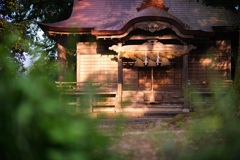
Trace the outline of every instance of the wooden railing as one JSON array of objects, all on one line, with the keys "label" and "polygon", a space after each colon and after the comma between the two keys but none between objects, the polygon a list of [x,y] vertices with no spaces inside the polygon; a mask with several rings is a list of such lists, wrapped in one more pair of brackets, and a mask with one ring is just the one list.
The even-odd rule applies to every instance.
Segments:
[{"label": "wooden railing", "polygon": [[60,89],[62,91],[82,92],[116,92],[117,87],[117,83],[109,83],[91,82],[55,82],[58,89]]},{"label": "wooden railing", "polygon": [[194,88],[194,90],[189,90],[191,94],[191,92],[196,92],[200,94],[202,93],[202,94],[206,93],[207,94],[209,93],[210,94],[214,92],[224,92],[225,90],[230,88],[233,82],[232,80],[224,80],[224,81],[214,84],[215,83],[210,84],[206,83],[200,85],[196,85],[188,84],[188,87],[189,89]]},{"label": "wooden railing", "polygon": [[112,83],[86,82],[80,82],[82,83],[76,82],[55,82],[58,89],[59,89],[60,93],[60,100],[63,106],[71,106],[76,108],[72,111],[75,112],[81,112],[81,105],[84,104],[89,106],[89,112],[95,112],[98,108],[100,106],[104,106],[109,108],[106,109],[113,111],[114,111],[114,107],[117,101],[116,102],[117,88],[117,83]]},{"label": "wooden railing", "polygon": [[199,106],[204,106],[208,108],[210,106],[215,102],[214,97],[216,97],[216,95],[221,96],[223,96],[228,93],[232,85],[233,81],[231,80],[226,80],[221,83],[217,83],[215,86],[209,87],[207,83],[206,86],[207,87],[201,87],[188,85],[188,98],[190,107],[194,107],[191,109],[193,109]]}]

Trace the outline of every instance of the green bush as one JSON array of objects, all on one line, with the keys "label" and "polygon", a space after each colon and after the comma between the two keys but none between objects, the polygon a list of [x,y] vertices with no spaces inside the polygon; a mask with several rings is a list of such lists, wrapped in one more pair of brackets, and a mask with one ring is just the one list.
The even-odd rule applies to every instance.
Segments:
[{"label": "green bush", "polygon": [[95,121],[82,116],[74,116],[67,113],[59,104],[59,95],[55,88],[54,83],[45,76],[36,74],[32,74],[28,76],[24,76],[18,72],[18,67],[11,59],[8,48],[18,37],[10,34],[8,40],[1,44],[0,45],[0,104],[0,151],[1,149],[0,159],[7,160],[67,160],[96,160],[105,159],[109,160],[114,159],[119,159],[115,154],[109,151],[108,146],[110,143],[109,138],[97,132]]},{"label": "green bush", "polygon": [[[236,93],[234,89],[230,90],[224,95],[220,92],[216,92],[216,89],[211,89],[214,94],[214,101],[213,105],[208,107],[201,111],[202,112],[197,111],[193,114],[186,115],[181,117],[177,116],[177,121],[184,121],[183,128],[179,131],[174,130],[171,137],[164,136],[160,138],[159,156],[167,160],[173,159],[186,160],[210,160],[214,159],[221,160],[232,160],[239,159],[240,139],[240,127],[239,106],[240,99],[239,94]],[[175,122],[174,118],[170,123]],[[177,122],[175,125],[178,126]]]}]

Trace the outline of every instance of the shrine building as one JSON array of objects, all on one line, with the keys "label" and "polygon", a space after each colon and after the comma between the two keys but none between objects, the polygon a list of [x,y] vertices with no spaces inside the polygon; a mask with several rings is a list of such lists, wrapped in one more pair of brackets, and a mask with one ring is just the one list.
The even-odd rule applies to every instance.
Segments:
[{"label": "shrine building", "polygon": [[[227,92],[226,86],[230,85],[234,75],[234,62],[232,56],[238,49],[238,32],[230,29],[238,19],[237,14],[231,12],[220,8],[214,8],[203,5],[200,0],[75,0],[71,16],[67,19],[63,21],[49,24],[39,24],[42,30],[52,39],[56,41],[58,48],[58,55],[59,69],[57,85],[63,88],[62,94],[62,98],[67,97],[70,99],[66,105],[73,108],[77,112],[81,112],[81,104],[87,100],[90,112],[98,113],[101,112],[118,112],[143,115],[154,113],[185,113],[194,110],[194,107],[210,104],[213,84],[218,82],[218,88],[223,88],[222,92]],[[68,72],[74,72],[76,78],[70,81],[67,77]],[[202,96],[201,100],[192,100],[195,94]],[[67,50],[74,50],[75,54],[69,55]],[[70,70],[72,65],[74,69]]]}]

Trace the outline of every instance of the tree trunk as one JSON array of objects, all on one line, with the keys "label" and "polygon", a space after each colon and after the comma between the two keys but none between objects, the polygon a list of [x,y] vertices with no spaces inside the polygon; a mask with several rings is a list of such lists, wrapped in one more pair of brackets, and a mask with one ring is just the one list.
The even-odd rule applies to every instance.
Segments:
[{"label": "tree trunk", "polygon": [[237,34],[239,34],[238,39],[238,50],[236,62],[235,73],[234,81],[233,86],[235,90],[239,95],[240,93],[240,32]]},{"label": "tree trunk", "polygon": [[239,51],[240,51],[239,49],[238,54],[236,62],[235,75],[233,86],[234,88],[237,92],[238,93],[240,94],[240,56]]}]

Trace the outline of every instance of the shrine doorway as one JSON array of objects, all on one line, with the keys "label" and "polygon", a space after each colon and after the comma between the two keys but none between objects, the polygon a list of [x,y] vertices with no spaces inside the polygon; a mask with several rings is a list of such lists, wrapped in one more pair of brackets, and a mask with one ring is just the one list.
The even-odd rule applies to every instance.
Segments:
[{"label": "shrine doorway", "polygon": [[138,70],[138,88],[144,90],[152,90],[156,91],[171,90],[176,90],[181,89],[182,85],[182,64],[180,60],[182,59],[180,58],[176,59],[175,59],[170,66],[166,66],[146,67],[139,67]]},{"label": "shrine doorway", "polygon": [[182,65],[183,57],[180,57],[169,60],[171,65],[167,66],[143,67],[137,67],[133,66],[131,67],[125,63],[123,70],[123,100],[131,99],[131,101],[136,101],[137,106],[142,106],[138,103],[145,104],[155,104],[159,105],[170,104],[182,104],[183,102],[182,75],[183,77],[182,70]]}]

